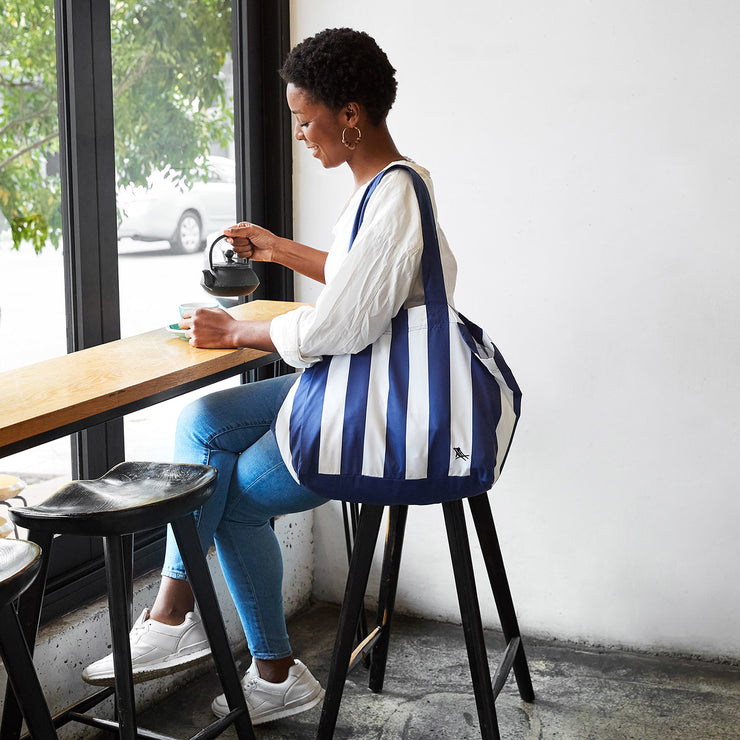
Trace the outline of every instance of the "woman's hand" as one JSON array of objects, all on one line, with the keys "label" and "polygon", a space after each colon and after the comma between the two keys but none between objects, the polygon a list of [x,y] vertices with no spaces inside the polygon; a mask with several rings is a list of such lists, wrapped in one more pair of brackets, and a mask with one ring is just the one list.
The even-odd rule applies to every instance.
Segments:
[{"label": "woman's hand", "polygon": [[285,238],[281,238],[264,228],[247,222],[241,222],[223,231],[237,257],[280,264],[320,282],[325,283],[324,270],[327,253]]},{"label": "woman's hand", "polygon": [[192,346],[200,348],[226,348],[249,347],[270,352],[276,351],[270,335],[270,321],[237,320],[221,308],[198,308],[180,320],[180,328],[186,329],[186,336]]},{"label": "woman's hand", "polygon": [[240,223],[224,230],[227,240],[238,258],[269,262],[276,261],[275,252],[279,239],[276,235],[264,228],[247,222]]},{"label": "woman's hand", "polygon": [[186,334],[191,345],[202,348],[232,348],[240,346],[238,342],[238,321],[221,308],[197,308],[190,314],[183,316],[180,322],[180,328],[187,329]]}]

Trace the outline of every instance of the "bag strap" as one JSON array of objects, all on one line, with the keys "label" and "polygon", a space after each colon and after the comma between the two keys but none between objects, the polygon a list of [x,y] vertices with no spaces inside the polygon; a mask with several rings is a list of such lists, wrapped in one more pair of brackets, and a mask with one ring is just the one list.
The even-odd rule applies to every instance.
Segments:
[{"label": "bag strap", "polygon": [[351,248],[364,217],[368,200],[384,175],[395,169],[402,169],[407,171],[411,177],[419,206],[421,221],[423,242],[422,261],[422,279],[426,305],[441,304],[446,306],[448,302],[445,289],[437,231],[431,199],[427,186],[422,177],[412,168],[406,165],[395,164],[382,171],[370,182],[363,195],[355,217],[348,252]]}]

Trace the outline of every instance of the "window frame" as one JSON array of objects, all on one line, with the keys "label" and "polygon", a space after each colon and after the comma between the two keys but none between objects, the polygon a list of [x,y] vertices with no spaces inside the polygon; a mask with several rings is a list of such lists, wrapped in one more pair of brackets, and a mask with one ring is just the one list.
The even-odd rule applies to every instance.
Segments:
[{"label": "window frame", "polygon": [[[57,62],[64,255],[65,308],[67,317],[67,352],[73,352],[120,338],[120,302],[119,298],[110,17],[110,3],[97,0],[54,0]],[[288,237],[292,236],[292,208],[290,120],[284,100],[283,84],[276,72],[289,48],[289,0],[232,0],[232,54],[234,66],[234,97],[237,215]],[[100,541],[83,538],[58,537],[55,542],[42,619],[47,620],[103,594],[106,586]],[[72,435],[72,474],[74,478],[97,478],[126,457],[122,417]],[[261,286],[251,299],[293,300],[292,273],[277,265],[257,265]],[[134,568],[138,574],[158,566],[163,550],[163,530],[136,536]],[[278,374],[286,369],[279,363],[241,378],[246,381]]]}]

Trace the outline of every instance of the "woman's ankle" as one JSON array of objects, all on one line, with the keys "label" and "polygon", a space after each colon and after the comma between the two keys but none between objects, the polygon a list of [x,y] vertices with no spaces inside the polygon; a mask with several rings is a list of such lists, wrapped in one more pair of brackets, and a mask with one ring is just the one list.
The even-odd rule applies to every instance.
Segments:
[{"label": "woman's ankle", "polygon": [[290,669],[295,663],[292,655],[285,658],[270,660],[266,660],[254,658],[260,677],[264,680],[271,683],[283,683],[288,677]]},{"label": "woman's ankle", "polygon": [[149,611],[149,619],[164,624],[172,626],[180,626],[184,621],[187,611],[183,612],[179,609],[165,609],[154,606]]},{"label": "woman's ankle", "polygon": [[193,611],[195,607],[193,594],[188,581],[163,577],[160,586],[157,596],[149,614],[149,619],[165,624],[174,626],[182,624],[187,613]]}]

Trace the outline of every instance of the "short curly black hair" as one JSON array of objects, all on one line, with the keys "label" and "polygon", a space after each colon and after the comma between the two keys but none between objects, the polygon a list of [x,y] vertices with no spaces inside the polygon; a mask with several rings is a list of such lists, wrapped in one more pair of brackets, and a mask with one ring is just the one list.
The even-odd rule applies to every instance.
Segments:
[{"label": "short curly black hair", "polygon": [[357,102],[364,106],[373,125],[378,125],[384,121],[396,97],[397,83],[395,77],[395,72],[386,55],[369,34],[348,28],[326,29],[296,45],[289,53],[279,73],[283,80],[304,90],[316,101],[335,111],[350,102]]}]

